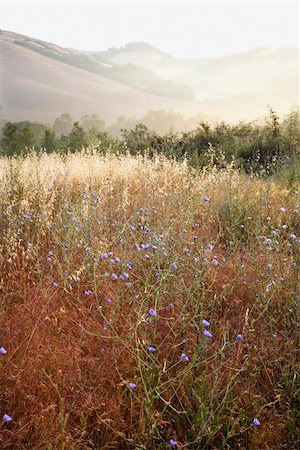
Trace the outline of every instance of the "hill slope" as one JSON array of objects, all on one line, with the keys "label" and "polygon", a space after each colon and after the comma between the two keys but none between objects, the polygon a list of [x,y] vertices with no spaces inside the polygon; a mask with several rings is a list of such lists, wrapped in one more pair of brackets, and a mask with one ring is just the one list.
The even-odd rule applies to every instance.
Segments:
[{"label": "hill slope", "polygon": [[120,49],[112,48],[104,52],[81,52],[8,31],[0,31],[1,96],[0,102],[4,109],[5,117],[10,120],[29,120],[50,121],[65,111],[77,119],[84,114],[97,113],[107,122],[111,122],[120,116],[140,118],[150,110],[171,109],[189,116],[198,114],[218,120],[225,118],[229,121],[248,120],[265,114],[267,105],[271,105],[281,114],[286,113],[291,106],[298,102],[299,94],[298,82],[299,78],[298,57],[298,49],[292,48],[273,50],[262,48],[220,58],[205,58],[192,60],[175,58],[145,43],[131,43]]},{"label": "hill slope", "polygon": [[45,121],[53,120],[56,116],[64,112],[70,112],[75,118],[85,114],[96,112],[107,121],[113,121],[119,116],[140,116],[144,114],[150,109],[156,109],[169,108],[178,110],[188,114],[196,113],[196,105],[189,102],[182,102],[167,98],[149,94],[132,88],[103,76],[61,62],[14,43],[0,40],[2,84],[1,95],[1,101],[6,118],[13,120],[21,120],[25,119]]}]

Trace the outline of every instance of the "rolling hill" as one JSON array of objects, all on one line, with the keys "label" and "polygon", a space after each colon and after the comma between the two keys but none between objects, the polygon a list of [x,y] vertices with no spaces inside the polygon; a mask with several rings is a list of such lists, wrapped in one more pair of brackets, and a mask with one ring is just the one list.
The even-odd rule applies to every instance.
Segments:
[{"label": "rolling hill", "polygon": [[140,118],[149,111],[162,109],[177,111],[187,116],[199,114],[214,119],[226,118],[227,120],[252,119],[265,113],[268,104],[272,105],[280,114],[284,113],[298,101],[298,50],[294,48],[273,50],[262,48],[239,54],[218,58],[205,58],[193,60],[175,58],[145,43],[133,43],[119,49],[112,48],[104,52],[81,52],[8,31],[0,31],[1,83],[0,100],[5,116],[8,120],[36,120],[47,123],[64,112],[69,112],[75,119],[85,114],[98,113],[108,124],[120,116]]}]

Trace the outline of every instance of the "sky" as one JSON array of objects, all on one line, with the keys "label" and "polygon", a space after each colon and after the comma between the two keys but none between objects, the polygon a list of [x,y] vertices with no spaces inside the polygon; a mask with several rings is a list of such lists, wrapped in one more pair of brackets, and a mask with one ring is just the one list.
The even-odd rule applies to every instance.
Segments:
[{"label": "sky", "polygon": [[299,46],[299,1],[258,1],[192,1],[145,1],[141,0],[133,2],[123,1],[46,1],[42,0],[33,2],[25,1],[0,0],[0,28],[16,32],[63,46],[84,50],[105,50],[111,47],[119,47],[131,42],[146,42],[176,57],[189,58],[221,56],[249,50],[258,47],[269,47],[274,48]]}]

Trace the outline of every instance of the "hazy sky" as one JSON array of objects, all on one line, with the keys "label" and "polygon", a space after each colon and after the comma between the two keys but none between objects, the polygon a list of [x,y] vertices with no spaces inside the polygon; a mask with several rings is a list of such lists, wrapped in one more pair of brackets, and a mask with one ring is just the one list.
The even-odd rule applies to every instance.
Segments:
[{"label": "hazy sky", "polygon": [[299,1],[250,1],[240,0],[235,2],[223,1],[154,1],[150,2],[141,0],[136,2],[120,1],[51,1],[10,1],[0,0],[0,25],[2,29],[18,32],[63,46],[86,50],[105,50],[110,47],[124,45],[129,42],[145,41],[175,56],[187,57],[218,56],[246,50],[261,46],[266,46],[274,48],[299,45]]}]

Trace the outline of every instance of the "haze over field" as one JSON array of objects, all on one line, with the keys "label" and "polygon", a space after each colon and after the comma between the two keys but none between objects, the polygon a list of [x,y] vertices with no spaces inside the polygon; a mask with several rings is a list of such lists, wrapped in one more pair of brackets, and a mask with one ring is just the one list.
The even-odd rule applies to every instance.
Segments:
[{"label": "haze over field", "polygon": [[[42,122],[50,122],[61,113],[68,112],[76,119],[85,114],[96,113],[109,124],[121,116],[141,118],[150,110],[172,110],[189,117],[198,115],[204,119],[233,121],[254,119],[264,115],[269,104],[280,114],[285,114],[291,106],[297,104],[299,96],[299,64],[297,4],[285,2],[285,6],[276,1],[269,5],[262,3],[253,4],[215,3],[168,3],[105,3],[42,2],[38,3],[22,2],[12,9],[13,2],[2,3],[4,28],[15,26],[8,31],[2,30],[0,37],[1,71],[1,96],[0,100],[5,118],[12,121],[23,120],[38,120]],[[23,20],[31,11],[40,19],[36,22]],[[236,13],[235,30],[232,29],[232,12]],[[160,36],[161,44],[152,46],[158,41],[156,35]],[[155,25],[156,34],[150,29]],[[132,42],[124,40],[135,38]],[[102,19],[100,28],[99,14]],[[68,19],[61,20],[62,15]]]}]

